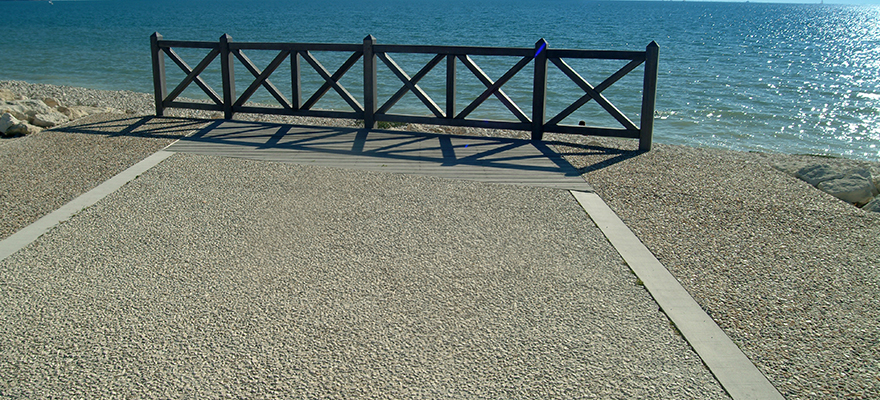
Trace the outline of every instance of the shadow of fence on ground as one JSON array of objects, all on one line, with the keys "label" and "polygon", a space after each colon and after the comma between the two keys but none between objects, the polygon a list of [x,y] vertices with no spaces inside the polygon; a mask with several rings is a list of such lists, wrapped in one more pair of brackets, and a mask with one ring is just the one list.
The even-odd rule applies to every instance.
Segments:
[{"label": "shadow of fence on ground", "polygon": [[121,116],[117,118],[103,118],[97,121],[91,122],[92,118],[86,118],[81,122],[76,122],[72,124],[52,129],[54,131],[71,133],[113,136],[129,136],[173,139],[177,139],[200,129],[211,120],[149,116],[137,116],[125,117]]},{"label": "shadow of fence on ground", "polygon": [[[369,157],[390,162],[423,162],[443,167],[460,166],[475,166],[524,172],[530,171],[556,173],[568,177],[578,176],[599,170],[641,155],[643,151],[622,149],[552,140],[536,141],[523,139],[431,133],[323,126],[311,126],[254,122],[147,116],[121,116],[117,118],[84,121],[53,129],[55,131],[81,134],[181,139],[176,148],[198,149],[213,146],[216,155],[218,146],[229,149],[230,154],[243,151],[250,153],[249,158],[260,158],[259,153],[288,152],[322,154],[328,157],[355,156]],[[591,161],[589,165],[574,166],[571,161],[580,156]]]},{"label": "shadow of fence on ground", "polygon": [[580,176],[579,172],[544,142],[521,139],[383,130],[373,129],[294,125],[219,120],[210,124],[191,136],[182,139],[179,145],[192,149],[203,149],[236,148],[258,158],[260,151],[286,151],[292,154],[306,152],[326,155],[330,157],[347,156],[359,156],[404,162],[422,162],[445,166],[474,166],[525,171],[539,171],[560,173],[566,176]]},{"label": "shadow of fence on ground", "polygon": [[572,166],[582,175],[598,171],[639,156],[648,152],[647,151],[616,148],[589,144],[583,144],[559,141],[544,140],[545,144],[553,146],[559,154],[570,162],[575,159],[582,160],[587,160],[582,167],[574,164],[581,164],[576,161]]}]

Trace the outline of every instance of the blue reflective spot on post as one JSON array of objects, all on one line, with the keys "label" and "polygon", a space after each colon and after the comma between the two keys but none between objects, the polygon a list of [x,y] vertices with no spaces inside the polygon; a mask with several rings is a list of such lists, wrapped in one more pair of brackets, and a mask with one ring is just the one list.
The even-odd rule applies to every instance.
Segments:
[{"label": "blue reflective spot on post", "polygon": [[546,46],[546,43],[542,43],[541,47],[539,48],[534,56],[536,58],[540,53],[540,52],[544,50]]}]

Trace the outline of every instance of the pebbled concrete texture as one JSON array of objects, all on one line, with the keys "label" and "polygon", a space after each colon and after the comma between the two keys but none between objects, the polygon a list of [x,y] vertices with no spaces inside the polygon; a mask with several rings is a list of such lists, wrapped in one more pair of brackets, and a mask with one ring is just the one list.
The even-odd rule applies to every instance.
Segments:
[{"label": "pebbled concrete texture", "polygon": [[100,114],[74,121],[67,125],[24,137],[0,139],[0,204],[3,208],[3,215],[0,219],[0,239],[6,238],[48,214],[168,145],[175,140],[201,128],[208,121],[200,120],[112,114]]},{"label": "pebbled concrete texture", "polygon": [[725,393],[569,193],[565,191],[180,154],[175,154],[95,205],[78,214],[0,264],[0,349],[0,395],[11,397],[301,397],[358,398],[386,397],[473,398],[727,398]]}]

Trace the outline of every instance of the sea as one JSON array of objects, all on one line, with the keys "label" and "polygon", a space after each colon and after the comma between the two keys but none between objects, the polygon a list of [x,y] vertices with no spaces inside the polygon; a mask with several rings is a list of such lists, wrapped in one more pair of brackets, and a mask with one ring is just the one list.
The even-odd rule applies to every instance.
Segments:
[{"label": "sea", "polygon": [[[0,34],[0,79],[114,90],[153,92],[149,36],[156,31],[171,40],[216,41],[225,33],[238,42],[360,43],[369,34],[382,44],[452,45],[532,48],[543,37],[551,48],[642,51],[654,40],[660,49],[654,138],[656,142],[749,151],[807,154],[880,161],[880,5],[791,4],[673,1],[497,0],[131,0],[55,1],[0,1],[3,28]],[[643,74],[642,66],[602,93],[638,125]],[[549,75],[547,115],[553,116],[585,93],[551,64]],[[618,61],[565,60],[586,80],[595,86],[623,65]],[[620,127],[593,100],[567,118],[565,123]],[[530,65],[502,88],[529,115],[531,107]],[[468,69],[459,64],[457,106],[461,109],[486,88]],[[419,83],[438,105],[444,104],[445,63],[441,63]],[[494,80],[519,59],[499,57],[473,59]],[[475,118],[516,120],[495,98],[474,112]],[[431,112],[410,93],[391,109],[396,113],[426,115]],[[379,71],[380,103],[403,85],[399,79],[386,69]],[[400,54],[392,56],[411,77],[431,58]],[[332,73],[350,54],[316,52],[315,57]],[[303,62],[303,98],[324,81]],[[347,104],[332,90],[318,103],[317,108],[347,110]],[[339,82],[354,94],[363,88],[357,65]],[[277,53],[265,51],[245,52],[258,68],[264,68]],[[179,53],[190,66],[197,65],[206,51],[180,48]],[[269,79],[290,96],[290,72],[277,72]],[[205,80],[219,92],[219,60],[206,69]],[[236,88],[246,88],[252,75],[240,63],[236,67]],[[184,73],[168,59],[169,80],[180,80]],[[272,103],[272,97],[262,88],[251,100]],[[193,84],[183,95],[187,97],[208,98]]]}]

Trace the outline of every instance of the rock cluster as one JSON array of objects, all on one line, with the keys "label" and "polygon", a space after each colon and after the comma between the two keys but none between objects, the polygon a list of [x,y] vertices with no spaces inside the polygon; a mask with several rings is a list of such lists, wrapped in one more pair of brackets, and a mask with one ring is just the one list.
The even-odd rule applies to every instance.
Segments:
[{"label": "rock cluster", "polygon": [[49,128],[96,113],[110,113],[119,112],[113,109],[80,105],[70,106],[62,105],[59,100],[49,97],[39,100],[30,99],[5,89],[0,89],[0,135],[5,136],[18,136],[36,133],[45,128]]},{"label": "rock cluster", "polygon": [[784,171],[806,182],[820,190],[863,209],[867,211],[880,212],[880,167],[873,165],[856,165],[844,163],[814,163],[777,164],[777,169]]}]

